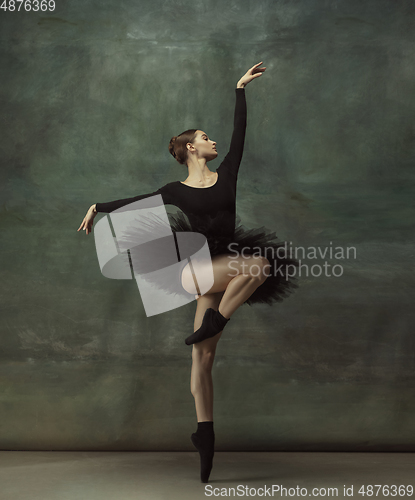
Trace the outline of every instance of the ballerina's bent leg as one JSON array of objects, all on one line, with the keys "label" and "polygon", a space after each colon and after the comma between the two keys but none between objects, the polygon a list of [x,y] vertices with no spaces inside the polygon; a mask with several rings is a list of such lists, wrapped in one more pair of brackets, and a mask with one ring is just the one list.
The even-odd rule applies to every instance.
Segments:
[{"label": "ballerina's bent leg", "polygon": [[[215,256],[212,260],[212,264],[214,280],[214,284],[209,290],[208,294],[224,292],[222,299],[217,310],[210,308],[206,310],[201,327],[185,340],[186,345],[194,344],[217,335],[225,327],[231,316],[253,293],[266,279],[269,274],[270,263],[265,257],[257,256],[242,257],[230,260],[227,254]],[[191,294],[194,289],[194,277],[190,270],[185,268],[182,277],[182,285]],[[199,273],[199,281],[203,282],[203,273]]]}]

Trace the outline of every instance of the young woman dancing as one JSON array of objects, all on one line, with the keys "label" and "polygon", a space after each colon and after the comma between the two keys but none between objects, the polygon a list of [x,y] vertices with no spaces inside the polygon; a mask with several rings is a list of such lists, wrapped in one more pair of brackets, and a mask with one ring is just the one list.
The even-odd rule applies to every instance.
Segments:
[{"label": "young woman dancing", "polygon": [[[239,169],[243,153],[247,116],[245,93],[246,85],[263,74],[266,68],[260,68],[262,61],[248,70],[237,83],[233,133],[229,150],[216,172],[210,171],[206,163],[217,158],[216,143],[202,130],[190,129],[171,139],[168,150],[178,162],[188,168],[187,180],[171,182],[152,193],[105,203],[96,203],[90,207],[78,230],[83,229],[89,234],[96,214],[100,212],[108,213],[141,199],[161,194],[164,204],[172,204],[179,208],[188,218],[179,215],[171,219],[172,232],[192,231],[204,234],[208,240],[214,279],[214,283],[207,293],[196,295],[197,303],[193,333],[185,339],[186,345],[192,345],[191,392],[194,398],[198,425],[197,431],[191,435],[191,440],[200,455],[201,482],[208,482],[213,463],[215,436],[213,426],[213,395],[212,370],[217,344],[226,325],[235,311],[243,304],[280,302],[297,287],[295,273],[287,269],[297,266],[298,262],[283,253],[284,245],[275,235],[264,228],[247,229],[240,222],[236,223],[236,188]],[[180,278],[181,284],[186,293],[194,293],[195,285],[191,268],[188,263],[182,270]]]}]

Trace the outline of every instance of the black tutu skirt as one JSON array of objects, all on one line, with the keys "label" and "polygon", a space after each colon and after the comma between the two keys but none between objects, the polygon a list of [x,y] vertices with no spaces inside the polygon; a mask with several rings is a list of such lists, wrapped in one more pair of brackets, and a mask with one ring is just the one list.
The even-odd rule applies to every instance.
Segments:
[{"label": "black tutu skirt", "polygon": [[165,292],[190,298],[195,296],[184,289],[181,283],[182,270],[193,256],[207,243],[211,259],[217,255],[242,253],[244,257],[251,255],[266,257],[271,265],[268,276],[244,303],[251,305],[257,303],[272,305],[273,303],[280,302],[290,295],[298,287],[297,278],[297,270],[299,262],[289,254],[286,242],[279,240],[275,233],[264,227],[248,228],[242,224],[240,218],[236,215],[235,232],[231,235],[217,229],[226,226],[229,220],[224,218],[222,225],[219,216],[215,217],[215,230],[211,229],[212,225],[200,224],[197,228],[192,227],[186,215],[179,210],[176,214],[168,214],[168,224],[159,217],[148,217],[143,224],[143,219],[130,222],[118,240],[121,251],[128,252],[134,273]]}]

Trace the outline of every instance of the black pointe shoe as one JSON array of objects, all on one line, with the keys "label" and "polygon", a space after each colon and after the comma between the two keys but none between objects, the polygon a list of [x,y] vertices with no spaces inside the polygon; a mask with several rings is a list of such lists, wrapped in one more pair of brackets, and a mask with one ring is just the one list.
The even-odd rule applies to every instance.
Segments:
[{"label": "black pointe shoe", "polygon": [[217,309],[217,311],[209,307],[205,312],[202,323],[201,327],[195,332],[191,335],[185,339],[185,343],[189,345],[200,342],[206,339],[214,336],[221,332],[231,318],[225,318]]},{"label": "black pointe shoe", "polygon": [[204,436],[203,440],[195,433],[191,435],[191,441],[198,451],[200,456],[200,477],[202,483],[207,483],[213,466],[214,448],[214,434],[208,436]]}]

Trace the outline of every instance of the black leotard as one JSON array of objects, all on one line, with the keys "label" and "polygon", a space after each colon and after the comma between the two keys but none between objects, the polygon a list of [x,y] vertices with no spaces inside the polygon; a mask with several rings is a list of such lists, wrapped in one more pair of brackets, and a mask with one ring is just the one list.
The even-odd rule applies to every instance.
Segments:
[{"label": "black leotard", "polygon": [[247,111],[244,88],[236,88],[236,102],[234,116],[234,127],[229,151],[216,171],[218,175],[216,183],[206,188],[195,188],[178,181],[171,182],[151,193],[105,203],[96,203],[96,211],[108,213],[128,204],[152,196],[161,194],[164,204],[174,205],[183,211],[188,217],[193,230],[196,231],[207,224],[215,232],[232,235],[235,229],[236,205],[236,191],[237,177],[243,153],[247,118]]}]

